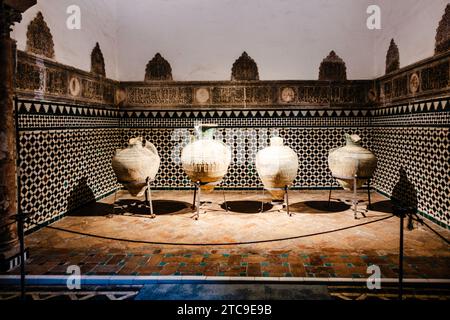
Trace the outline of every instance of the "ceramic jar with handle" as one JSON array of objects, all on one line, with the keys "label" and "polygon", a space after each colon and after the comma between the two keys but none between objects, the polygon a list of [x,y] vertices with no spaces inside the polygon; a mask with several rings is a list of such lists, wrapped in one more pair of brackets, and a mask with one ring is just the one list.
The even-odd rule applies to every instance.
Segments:
[{"label": "ceramic jar with handle", "polygon": [[200,182],[201,191],[212,191],[216,185],[220,183],[225,175],[231,162],[231,148],[222,142],[213,138],[217,125],[213,124],[200,124],[195,127],[197,137],[190,143],[183,148],[181,155],[181,161],[183,169],[190,179],[195,183]]},{"label": "ceramic jar with handle", "polygon": [[287,146],[283,145],[283,139],[279,137],[272,137],[270,140],[270,146],[261,150],[257,153],[255,162],[257,171],[264,186],[272,195],[272,200],[278,202],[284,201],[285,191],[285,187],[292,184],[297,175],[299,165],[297,153]]},{"label": "ceramic jar with handle", "polygon": [[372,177],[377,165],[377,158],[372,152],[366,149],[361,146],[361,138],[355,134],[351,135],[349,134],[345,134],[346,144],[345,146],[330,150],[328,158],[329,167],[333,175],[345,190],[353,191],[354,180],[353,177],[358,177],[356,183],[357,188],[359,188],[366,182],[368,178]]},{"label": "ceramic jar with handle", "polygon": [[145,190],[147,183],[147,179],[154,180],[159,169],[160,163],[160,158],[156,148],[152,143],[148,142],[143,143],[143,139],[140,137],[130,139],[127,148],[118,150],[112,160],[112,166],[119,182],[134,196],[141,196]]}]

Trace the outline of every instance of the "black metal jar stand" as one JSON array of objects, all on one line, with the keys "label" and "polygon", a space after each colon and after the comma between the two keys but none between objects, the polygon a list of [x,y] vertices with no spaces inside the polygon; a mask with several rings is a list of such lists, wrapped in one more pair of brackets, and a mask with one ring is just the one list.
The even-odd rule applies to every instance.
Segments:
[{"label": "black metal jar stand", "polygon": [[[277,205],[281,205],[281,209],[277,210],[280,212],[281,212],[282,208],[286,208],[287,215],[290,217],[294,216],[293,215],[290,211],[289,206],[289,188],[286,184],[284,188],[283,188],[285,192],[285,195],[282,203],[277,204]],[[260,213],[263,213],[264,209],[264,199],[261,200],[261,201],[261,209]],[[263,187],[263,197],[264,198],[265,190]]]},{"label": "black metal jar stand", "polygon": [[[156,218],[156,216],[153,209],[152,197],[151,190],[151,182],[152,180],[148,177],[147,177],[145,182],[146,184],[146,190],[144,191],[145,195],[145,202],[148,204],[150,212],[150,218],[152,219]],[[114,194],[113,211],[113,216],[116,208],[117,192],[118,191],[117,188]],[[121,182],[119,181],[122,185],[126,185],[126,182]]]},{"label": "black metal jar stand", "polygon": [[[372,177],[360,177],[356,175],[352,177],[340,177],[335,175],[331,175],[336,179],[349,180],[353,180],[353,197],[351,201],[354,213],[354,219],[358,219],[357,213],[361,213],[364,217],[366,217],[365,213],[370,209],[371,209],[371,199],[370,190],[371,192],[370,183]],[[367,184],[368,204],[367,209],[364,209],[360,211],[358,211],[358,204],[360,201],[358,200],[357,191],[357,180],[360,179],[367,179]],[[330,206],[332,191],[333,187],[331,182],[329,190],[328,207]]]},{"label": "black metal jar stand", "polygon": [[[194,192],[192,206],[192,210],[196,209],[196,213],[191,217],[195,220],[198,220],[200,216],[200,209],[202,204],[201,199],[201,186],[209,185],[212,186],[216,186],[222,182],[223,181],[206,183],[202,183],[199,181],[195,182],[194,183]],[[228,207],[225,195],[225,191],[226,190],[222,189],[224,201],[224,205],[227,212],[228,212]],[[206,214],[206,209],[205,212]]]}]

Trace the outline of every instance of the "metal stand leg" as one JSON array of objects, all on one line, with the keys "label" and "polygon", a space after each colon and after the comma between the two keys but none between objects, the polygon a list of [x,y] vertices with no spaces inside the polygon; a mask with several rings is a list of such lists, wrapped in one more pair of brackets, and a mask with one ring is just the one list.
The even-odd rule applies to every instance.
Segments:
[{"label": "metal stand leg", "polygon": [[264,202],[265,190],[263,186],[262,192],[263,190],[263,195],[261,201],[261,209],[260,213],[263,213],[264,211]]},{"label": "metal stand leg", "polygon": [[18,233],[19,237],[20,253],[20,273],[21,295],[21,300],[25,300],[25,268],[25,253],[24,232],[24,214],[20,213],[18,215]]},{"label": "metal stand leg", "polygon": [[290,213],[289,204],[288,188],[288,187],[286,184],[285,189],[285,195],[286,209],[288,216],[292,217],[292,214]]},{"label": "metal stand leg", "polygon": [[332,190],[333,183],[330,183],[329,194],[328,202],[327,206],[330,207],[331,198]]},{"label": "metal stand leg", "polygon": [[227,214],[228,212],[228,207],[225,194],[225,189],[222,189],[223,192],[224,204]]},{"label": "metal stand leg", "polygon": [[146,201],[148,202],[150,210],[151,218],[152,219],[153,219],[157,216],[154,213],[153,209],[152,200],[150,184],[150,180],[151,179],[147,178],[147,189],[145,194],[146,196]]},{"label": "metal stand leg", "polygon": [[400,236],[399,257],[399,300],[403,300],[403,241],[404,243],[403,237],[404,217],[404,213],[402,209],[399,210],[400,214]]},{"label": "metal stand leg", "polygon": [[194,193],[192,206],[192,210],[196,209],[195,208],[195,204],[197,191],[197,183],[194,183]]},{"label": "metal stand leg", "polygon": [[358,202],[357,197],[357,179],[358,178],[354,177],[354,183],[353,198],[352,203],[353,201],[354,211],[354,218],[357,219],[358,219],[357,214],[357,206]]},{"label": "metal stand leg", "polygon": [[200,181],[198,183],[198,198],[197,202],[198,200],[197,209],[197,215],[196,219],[197,221],[200,215],[201,198],[201,194]]},{"label": "metal stand leg", "polygon": [[371,193],[370,180],[369,178],[367,183],[368,187],[368,204],[367,209],[371,209]]},{"label": "metal stand leg", "polygon": [[367,210],[365,209],[360,210],[362,211],[358,211],[358,205],[359,201],[357,197],[357,176],[355,176],[354,178],[354,182],[353,189],[354,187],[353,194],[353,198],[352,202],[354,206],[354,218],[357,219],[359,219],[358,218],[357,214],[360,213],[365,219],[366,217],[365,212],[367,212]]},{"label": "metal stand leg", "polygon": [[199,181],[195,183],[196,187],[196,191],[198,188],[197,205],[197,209],[196,213],[191,217],[195,219],[193,220],[198,220],[200,215],[201,196],[200,182],[201,181]]},{"label": "metal stand leg", "polygon": [[115,211],[116,207],[117,195],[118,189],[116,189],[114,193],[114,198],[112,206],[113,206],[112,211],[112,213],[111,214],[107,214],[106,217],[107,218],[113,218],[115,214],[116,210]]}]

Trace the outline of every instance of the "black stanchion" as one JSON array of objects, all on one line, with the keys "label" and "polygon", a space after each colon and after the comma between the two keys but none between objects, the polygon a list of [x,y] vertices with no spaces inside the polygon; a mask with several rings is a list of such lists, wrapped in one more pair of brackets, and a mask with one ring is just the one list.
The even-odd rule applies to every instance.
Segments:
[{"label": "black stanchion", "polygon": [[26,296],[25,285],[25,254],[24,233],[24,215],[19,213],[17,216],[18,224],[18,232],[20,248],[20,274],[21,278],[20,282],[21,288],[21,300],[25,300]]},{"label": "black stanchion", "polygon": [[399,247],[399,272],[398,270],[399,276],[399,298],[400,302],[403,298],[403,259],[404,239],[404,220],[405,212],[404,208],[399,210],[400,218],[400,237],[399,242],[400,240]]}]

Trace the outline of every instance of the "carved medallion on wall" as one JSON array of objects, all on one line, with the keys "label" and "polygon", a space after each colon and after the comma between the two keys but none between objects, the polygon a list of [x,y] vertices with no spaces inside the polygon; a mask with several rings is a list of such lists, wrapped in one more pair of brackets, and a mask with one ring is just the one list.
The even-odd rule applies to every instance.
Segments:
[{"label": "carved medallion on wall", "polygon": [[32,20],[28,26],[27,34],[27,38],[26,51],[32,53],[54,59],[54,47],[53,38],[49,28],[47,25],[41,12],[38,12],[37,16]]},{"label": "carved medallion on wall", "polygon": [[386,74],[394,71],[399,69],[400,65],[399,58],[399,50],[396,44],[392,38],[390,44],[386,57]]},{"label": "carved medallion on wall", "polygon": [[370,102],[375,102],[377,99],[377,93],[375,89],[371,88],[371,90],[370,88],[367,95]]},{"label": "carved medallion on wall", "polygon": [[81,90],[81,83],[79,78],[75,76],[72,76],[69,81],[69,91],[70,95],[75,97],[80,96]]},{"label": "carved medallion on wall", "polygon": [[296,92],[294,88],[290,87],[284,87],[286,88],[282,88],[280,96],[282,102],[288,103],[293,102],[296,100]]},{"label": "carved medallion on wall", "polygon": [[319,80],[334,81],[343,81],[347,80],[346,71],[346,66],[344,61],[332,50],[327,57],[322,61],[319,70]]},{"label": "carved medallion on wall", "polygon": [[436,35],[435,40],[436,40],[435,47],[435,54],[438,54],[443,53],[449,50],[450,50],[450,4],[447,4],[444,15],[443,15],[441,20],[436,31]]},{"label": "carved medallion on wall", "polygon": [[146,67],[145,81],[156,81],[173,80],[172,75],[172,69],[168,61],[162,57],[160,53],[157,53],[153,58],[153,59],[149,61]]},{"label": "carved medallion on wall", "polygon": [[194,89],[195,93],[194,91],[195,102],[200,104],[204,104],[210,102],[210,92],[209,88],[198,88]]},{"label": "carved medallion on wall", "polygon": [[244,51],[240,57],[233,63],[232,70],[231,81],[237,81],[248,80],[246,81],[255,80],[259,80],[259,74],[257,65],[255,61]]},{"label": "carved medallion on wall", "polygon": [[98,42],[97,42],[95,47],[94,48],[91,53],[91,73],[92,73],[106,77],[105,68],[105,64],[103,55]]},{"label": "carved medallion on wall", "polygon": [[117,88],[115,92],[115,101],[116,105],[121,105],[125,102],[127,98],[127,94],[125,90],[121,88]]},{"label": "carved medallion on wall", "polygon": [[420,84],[420,79],[417,73],[413,73],[410,77],[409,85],[410,89],[410,92],[414,94],[415,93],[419,90]]}]

